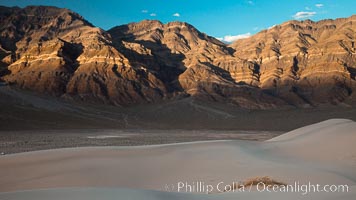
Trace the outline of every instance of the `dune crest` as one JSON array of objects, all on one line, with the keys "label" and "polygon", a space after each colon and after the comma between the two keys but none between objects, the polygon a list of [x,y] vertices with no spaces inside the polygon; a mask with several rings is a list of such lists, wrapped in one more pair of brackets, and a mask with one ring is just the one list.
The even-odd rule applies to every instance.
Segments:
[{"label": "dune crest", "polygon": [[279,154],[283,154],[309,160],[316,161],[331,162],[329,163],[337,162],[346,163],[350,165],[356,166],[356,148],[354,148],[356,140],[356,122],[345,119],[331,119],[315,124],[307,126],[294,130],[271,139],[265,142],[272,144],[270,146],[277,145],[279,150]]},{"label": "dune crest", "polygon": [[[26,196],[30,198],[40,195],[52,195],[57,194],[74,196],[79,199],[94,191],[99,191],[103,188],[131,188],[133,190],[109,189],[112,194],[132,195],[155,194],[153,199],[190,199],[229,199],[241,197],[242,199],[259,198],[264,197],[265,193],[237,193],[207,196],[195,194],[165,193],[165,185],[175,185],[178,181],[193,185],[199,183],[216,185],[221,182],[230,186],[237,181],[247,180],[251,177],[273,177],[273,180],[281,180],[286,184],[297,182],[301,184],[316,183],[323,185],[328,184],[339,184],[346,185],[354,190],[349,193],[340,193],[330,194],[320,193],[310,194],[317,199],[327,199],[332,197],[340,199],[350,199],[350,194],[355,194],[356,178],[356,165],[354,160],[356,153],[353,147],[356,137],[356,123],[350,120],[338,119],[333,119],[298,129],[269,141],[261,142],[235,141],[225,141],[199,142],[169,145],[159,145],[143,147],[92,147],[51,150],[0,156],[0,193],[0,199],[22,199]],[[290,197],[292,199],[302,199],[306,197],[294,193],[277,193],[268,198]],[[101,193],[100,199],[111,199],[109,194],[105,195]],[[73,188],[71,189],[58,190],[54,188]],[[157,190],[162,192],[152,192],[147,190]],[[33,190],[21,193],[24,190]],[[88,188],[83,190],[78,188]]]}]

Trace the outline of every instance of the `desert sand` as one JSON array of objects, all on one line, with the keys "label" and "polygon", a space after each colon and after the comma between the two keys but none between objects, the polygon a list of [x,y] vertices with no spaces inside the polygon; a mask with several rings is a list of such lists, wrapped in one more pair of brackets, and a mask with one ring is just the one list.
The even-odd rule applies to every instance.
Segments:
[{"label": "desert sand", "polygon": [[[323,122],[300,128],[264,142],[256,141],[215,141],[131,147],[90,147],[72,148],[38,151],[0,156],[0,199],[132,199],[272,199],[354,199],[356,195],[356,149],[354,145],[356,141],[356,122],[344,119],[331,119]],[[234,192],[224,193],[214,190],[208,194],[204,191],[185,191],[182,187],[178,193],[178,183],[193,184],[198,182],[215,186],[222,182],[227,185],[250,178],[268,176],[278,181],[288,184],[293,184],[297,182],[301,184],[340,185],[348,185],[348,192],[313,192],[303,195],[299,192],[261,192],[254,189],[250,192]]]}]

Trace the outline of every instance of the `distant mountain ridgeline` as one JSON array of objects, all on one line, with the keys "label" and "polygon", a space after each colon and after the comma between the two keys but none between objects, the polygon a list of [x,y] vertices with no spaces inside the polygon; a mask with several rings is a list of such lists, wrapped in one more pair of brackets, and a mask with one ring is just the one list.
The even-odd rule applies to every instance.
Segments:
[{"label": "distant mountain ridgeline", "polygon": [[284,106],[317,106],[323,104],[353,103],[356,99],[356,53],[356,16],[334,20],[310,21],[289,21],[258,33],[250,38],[239,40],[229,46],[199,31],[190,24],[182,22],[173,22],[166,24],[156,21],[145,20],[141,22],[118,26],[106,31],[94,26],[79,15],[67,9],[41,6],[30,6],[22,9],[15,7],[0,7],[0,75],[2,80],[17,87],[55,96],[62,98],[120,105],[149,103],[190,97],[202,100],[222,102],[250,109],[266,109]]}]

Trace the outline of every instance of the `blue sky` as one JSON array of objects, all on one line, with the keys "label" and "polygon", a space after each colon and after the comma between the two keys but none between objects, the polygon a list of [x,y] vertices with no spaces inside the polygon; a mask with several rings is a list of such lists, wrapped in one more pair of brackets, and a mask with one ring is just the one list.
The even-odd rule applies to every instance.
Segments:
[{"label": "blue sky", "polygon": [[356,13],[356,0],[201,0],[110,0],[106,1],[90,0],[6,0],[0,0],[0,5],[23,7],[29,5],[50,5],[68,8],[78,13],[95,25],[100,27],[106,30],[114,26],[133,22],[137,22],[146,19],[156,19],[165,23],[171,21],[184,21],[193,25],[201,31],[229,42],[238,38],[245,37],[277,24],[290,20],[295,19],[301,20],[306,19],[318,20],[330,18],[348,17]]}]

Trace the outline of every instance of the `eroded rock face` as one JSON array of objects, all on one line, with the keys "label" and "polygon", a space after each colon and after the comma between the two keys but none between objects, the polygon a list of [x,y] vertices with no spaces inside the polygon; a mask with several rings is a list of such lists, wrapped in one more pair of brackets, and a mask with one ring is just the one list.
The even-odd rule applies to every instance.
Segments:
[{"label": "eroded rock face", "polygon": [[356,99],[355,90],[356,63],[355,58],[355,15],[349,18],[316,22],[308,21],[290,21],[259,33],[247,39],[239,40],[229,46],[212,37],[200,32],[191,25],[183,22],[173,22],[166,24],[150,20],[115,27],[107,31],[93,26],[79,15],[68,10],[53,7],[31,6],[23,9],[0,7],[0,79],[19,87],[66,98],[70,98],[121,105],[154,102],[174,98],[191,96],[201,99],[232,103],[245,108],[257,108],[262,109],[288,105],[317,105],[323,103],[337,103]]},{"label": "eroded rock face", "polygon": [[2,14],[1,35],[0,39],[2,48],[7,51],[8,55],[3,56],[3,62],[8,64],[9,74],[2,77],[2,79],[19,87],[60,96],[71,97],[120,104],[147,102],[162,98],[166,89],[163,83],[152,74],[140,69],[133,68],[128,59],[114,48],[109,34],[85,21],[81,16],[66,9],[61,9],[53,7],[27,7],[23,9],[13,8],[0,8],[7,11]]},{"label": "eroded rock face", "polygon": [[355,49],[356,29],[356,15],[349,18],[333,20],[326,20],[315,22],[309,20],[303,21],[290,21],[261,32],[249,38],[237,41],[230,46],[236,50],[235,56],[248,63],[252,63],[255,73],[243,73],[249,68],[241,64],[233,71],[235,80],[242,80],[269,92],[285,100],[294,104],[308,103],[312,104],[325,103],[338,103],[350,98],[355,98],[355,83],[356,61]]},{"label": "eroded rock face", "polygon": [[[218,66],[223,64],[228,65],[235,65],[237,60],[232,54],[234,50],[228,47],[218,40],[200,32],[191,25],[183,22],[172,22],[167,24],[163,24],[158,21],[150,21],[146,20],[141,22],[115,27],[108,31],[112,36],[115,47],[127,57],[136,68],[143,68],[156,75],[167,87],[168,91],[175,93],[173,94],[182,93],[198,98],[231,103],[248,108],[269,108],[277,105],[285,105],[286,103],[281,100],[266,93],[253,86],[236,82],[231,76],[230,72]],[[263,100],[258,98],[263,97]]]}]

